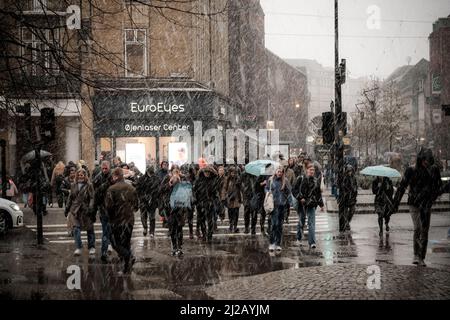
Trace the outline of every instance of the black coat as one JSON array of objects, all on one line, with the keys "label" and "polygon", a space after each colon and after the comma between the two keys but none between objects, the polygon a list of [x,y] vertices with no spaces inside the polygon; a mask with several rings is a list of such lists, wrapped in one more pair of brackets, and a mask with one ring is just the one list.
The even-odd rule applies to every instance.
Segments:
[{"label": "black coat", "polygon": [[219,181],[215,175],[211,175],[207,178],[201,170],[199,175],[195,182],[193,186],[193,193],[195,201],[197,205],[208,202],[218,201],[219,197]]},{"label": "black coat", "polygon": [[296,181],[293,187],[292,192],[293,196],[298,200],[299,200],[300,194],[300,190],[301,184],[303,180],[304,176],[303,175],[299,175],[296,179]]},{"label": "black coat", "polygon": [[149,175],[146,173],[138,179],[136,185],[136,189],[139,201],[140,208],[158,208],[159,188],[161,182],[158,176],[154,174]]},{"label": "black coat", "polygon": [[341,187],[342,189],[339,196],[339,201],[347,206],[352,206],[356,205],[357,200],[358,188],[356,177],[354,175],[350,175],[346,174],[343,178]]},{"label": "black coat", "polygon": [[315,208],[318,206],[323,207],[324,205],[320,188],[320,185],[318,179],[314,177],[304,177],[301,182],[299,196],[299,200],[305,199],[305,204],[303,205],[307,208]]},{"label": "black coat", "polygon": [[407,204],[419,208],[430,209],[433,203],[442,192],[442,183],[439,168],[435,165],[433,165],[428,168],[416,165],[416,167],[410,167],[406,169],[404,176],[395,195],[394,202],[394,209],[399,208],[398,207],[407,187],[409,186],[409,192]]},{"label": "black coat", "polygon": [[254,194],[254,180],[253,176],[247,173],[243,173],[241,176],[241,183],[242,189],[243,201],[245,205],[250,205],[250,202]]},{"label": "black coat", "polygon": [[375,193],[375,205],[386,205],[393,202],[393,195],[394,191],[392,182],[389,178],[385,178],[381,179],[378,178],[373,181],[372,186],[372,191],[374,195]]},{"label": "black coat", "polygon": [[95,194],[94,199],[94,208],[99,210],[100,211],[100,215],[106,215],[105,204],[106,194],[108,189],[113,183],[111,174],[109,171],[106,175],[102,172],[96,176],[94,177],[93,184]]}]

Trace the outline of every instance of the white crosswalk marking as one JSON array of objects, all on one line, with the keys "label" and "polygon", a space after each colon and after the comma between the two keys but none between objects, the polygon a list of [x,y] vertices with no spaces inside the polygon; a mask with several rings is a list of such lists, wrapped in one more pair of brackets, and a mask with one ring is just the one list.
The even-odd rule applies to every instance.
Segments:
[{"label": "white crosswalk marking", "polygon": [[[45,224],[43,227],[43,233],[44,237],[49,243],[62,244],[73,243],[74,241],[73,237],[69,236],[66,225],[64,224]],[[229,220],[225,219],[222,223],[218,220],[218,230],[214,234],[214,238],[239,237],[249,237],[252,235],[244,233],[244,220],[242,216],[238,220],[239,233],[228,233],[229,227]],[[315,225],[316,229],[316,233],[331,231],[332,227],[329,222],[330,219],[327,213],[317,212]],[[298,221],[298,217],[296,213],[292,212],[290,215],[288,224],[283,223],[284,233],[296,234],[296,230]],[[139,219],[136,219],[133,231],[132,241],[141,241],[149,238],[149,236],[143,236],[143,232],[144,230]],[[156,224],[154,240],[161,239],[168,240],[168,229],[162,227],[162,223],[158,219]],[[97,243],[101,243],[102,229],[100,223],[94,223],[94,231]],[[183,229],[184,233],[184,238],[189,238],[189,230],[187,220]],[[258,216],[257,229],[257,236],[261,236],[260,229],[259,218]],[[26,227],[36,232],[37,225],[26,225]],[[85,242],[87,238],[86,232],[82,232],[81,240]],[[194,230],[195,232],[196,221],[194,216]],[[305,228],[305,233],[308,234],[307,227]],[[267,227],[267,219],[266,221],[266,229]]]}]

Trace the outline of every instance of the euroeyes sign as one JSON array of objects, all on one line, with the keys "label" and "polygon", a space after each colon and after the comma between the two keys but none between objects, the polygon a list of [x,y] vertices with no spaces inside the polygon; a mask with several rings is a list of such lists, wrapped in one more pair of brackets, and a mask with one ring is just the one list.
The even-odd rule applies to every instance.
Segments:
[{"label": "euroeyes sign", "polygon": [[159,102],[155,104],[140,104],[136,102],[131,102],[130,105],[130,109],[131,113],[160,113],[169,114],[169,115],[173,113],[184,113],[185,111],[185,105],[183,104],[166,104],[162,102]]}]

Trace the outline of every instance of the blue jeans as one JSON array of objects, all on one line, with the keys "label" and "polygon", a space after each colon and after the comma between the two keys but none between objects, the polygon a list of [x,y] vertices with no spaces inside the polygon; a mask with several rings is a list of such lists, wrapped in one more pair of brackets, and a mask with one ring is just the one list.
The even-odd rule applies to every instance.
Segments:
[{"label": "blue jeans", "polygon": [[273,211],[271,215],[272,228],[270,234],[270,243],[275,245],[280,246],[282,238],[282,232],[284,217],[286,209],[286,205],[283,205],[279,206],[275,206]]},{"label": "blue jeans", "polygon": [[297,209],[298,216],[299,218],[297,226],[297,240],[302,240],[303,231],[306,219],[306,215],[305,211],[304,206],[299,203]]},{"label": "blue jeans", "polygon": [[100,219],[102,227],[102,237],[101,252],[102,256],[107,254],[107,250],[110,243],[111,228],[110,227],[109,222],[109,218],[105,215],[100,215]]},{"label": "blue jeans", "polygon": [[[75,227],[73,228],[74,234],[75,244],[77,249],[81,249],[82,248],[81,231],[80,227]],[[88,243],[88,249],[95,248],[95,235],[93,227],[91,230],[87,231]]]},{"label": "blue jeans", "polygon": [[311,245],[316,243],[315,230],[315,214],[316,208],[306,208],[306,213],[308,217],[308,241],[309,245]]}]

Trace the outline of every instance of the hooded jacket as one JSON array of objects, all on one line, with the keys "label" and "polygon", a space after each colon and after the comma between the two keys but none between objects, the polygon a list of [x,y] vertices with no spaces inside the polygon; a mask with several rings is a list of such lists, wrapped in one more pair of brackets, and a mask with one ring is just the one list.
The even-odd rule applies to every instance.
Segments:
[{"label": "hooded jacket", "polygon": [[159,188],[161,181],[157,175],[155,174],[153,169],[147,169],[146,173],[140,177],[137,181],[136,186],[136,191],[138,195],[139,203],[139,208],[158,208]]},{"label": "hooded jacket", "polygon": [[[409,186],[409,191],[407,204],[418,208],[422,208],[428,210],[430,209],[433,203],[442,192],[442,182],[439,169],[434,163],[434,160],[430,149],[422,149],[417,156],[416,166],[407,168],[403,178],[397,191],[394,198],[394,209],[396,210],[398,207],[407,187]],[[422,165],[423,160],[427,160],[431,166],[427,168]]]}]

